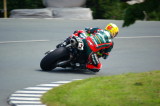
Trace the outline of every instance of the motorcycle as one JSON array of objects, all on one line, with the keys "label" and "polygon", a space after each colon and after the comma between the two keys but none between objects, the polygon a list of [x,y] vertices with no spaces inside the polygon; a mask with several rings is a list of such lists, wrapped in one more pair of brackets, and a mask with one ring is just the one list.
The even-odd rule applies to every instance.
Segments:
[{"label": "motorcycle", "polygon": [[[86,70],[85,64],[87,63],[87,58],[84,52],[86,51],[82,50],[79,49],[83,49],[83,44],[82,40],[76,38],[72,38],[70,41],[70,43],[64,46],[65,45],[61,46],[60,46],[54,50],[49,51],[44,54],[46,54],[44,58],[41,60],[40,65],[41,69],[44,71],[50,71],[56,68],[57,67],[66,68],[68,67],[74,69]],[[90,71],[96,72],[100,71],[95,69],[93,70]]]}]

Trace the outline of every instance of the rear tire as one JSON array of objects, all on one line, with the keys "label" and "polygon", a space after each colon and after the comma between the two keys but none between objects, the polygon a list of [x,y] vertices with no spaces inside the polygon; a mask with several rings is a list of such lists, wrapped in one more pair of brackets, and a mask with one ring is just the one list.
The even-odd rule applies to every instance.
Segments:
[{"label": "rear tire", "polygon": [[59,47],[61,48],[58,48],[48,54],[41,60],[40,65],[41,69],[44,71],[50,71],[55,68],[56,68],[56,66],[57,62],[63,59],[64,59],[64,58],[69,56],[69,54],[68,50],[64,47]]}]

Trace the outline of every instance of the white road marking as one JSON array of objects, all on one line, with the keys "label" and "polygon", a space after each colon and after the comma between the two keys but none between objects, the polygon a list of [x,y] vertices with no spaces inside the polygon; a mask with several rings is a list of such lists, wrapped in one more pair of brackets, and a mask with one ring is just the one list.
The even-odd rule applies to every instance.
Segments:
[{"label": "white road marking", "polygon": [[53,88],[40,87],[29,87],[24,89],[35,90],[49,90]]},{"label": "white road marking", "polygon": [[47,42],[51,40],[22,40],[20,41],[1,41],[0,44],[4,44],[13,43],[23,43],[36,42]]},{"label": "white road marking", "polygon": [[30,101],[28,100],[35,101],[40,101],[40,98],[32,98],[20,97],[12,97],[9,99],[16,100],[27,100]]},{"label": "white road marking", "polygon": [[10,96],[15,97],[41,97],[43,95],[35,94],[37,95],[33,94],[13,94]]},{"label": "white road marking", "polygon": [[117,37],[115,38],[122,39],[129,39],[142,38],[160,38],[160,36],[134,36],[130,37]]},{"label": "white road marking", "polygon": [[18,106],[47,106],[44,104],[42,104],[40,100],[41,96],[49,90],[53,88],[54,87],[60,86],[60,85],[64,84],[69,83],[76,80],[83,80],[81,79],[74,79],[71,81],[62,81],[52,82],[47,84],[43,84],[37,85],[34,87],[29,87],[22,89],[24,90],[19,90],[17,91],[9,97],[8,103],[11,105]]},{"label": "white road marking", "polygon": [[84,80],[82,79],[73,79],[73,81],[80,80]]},{"label": "white road marking", "polygon": [[21,104],[19,103],[23,104],[21,103],[28,104],[41,104],[41,102],[39,101],[12,101],[13,104]]},{"label": "white road marking", "polygon": [[55,87],[60,85],[62,84],[39,84],[41,85],[37,85],[37,86],[50,87]]},{"label": "white road marking", "polygon": [[37,94],[41,94],[47,92],[45,91],[17,91],[14,93],[25,93],[30,94],[28,93]]},{"label": "white road marking", "polygon": [[63,83],[62,84],[68,83],[73,81],[58,81],[56,82],[51,82],[54,83],[61,83],[59,84]]},{"label": "white road marking", "polygon": [[[36,42],[47,42],[51,40],[22,40],[20,41],[0,41],[0,44],[4,44],[13,43],[23,43]],[[133,36],[131,37],[115,37],[118,39],[129,39],[142,38],[160,38],[160,36]]]}]

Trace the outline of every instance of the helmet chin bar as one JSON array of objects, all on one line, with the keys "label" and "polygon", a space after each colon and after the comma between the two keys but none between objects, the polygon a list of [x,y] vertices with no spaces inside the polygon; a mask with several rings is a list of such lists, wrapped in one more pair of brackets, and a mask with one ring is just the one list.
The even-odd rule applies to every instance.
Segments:
[{"label": "helmet chin bar", "polygon": [[113,35],[111,33],[111,37],[114,38],[118,35],[118,31],[117,33]]},{"label": "helmet chin bar", "polygon": [[116,35],[111,34],[111,35],[112,40],[115,36]]}]

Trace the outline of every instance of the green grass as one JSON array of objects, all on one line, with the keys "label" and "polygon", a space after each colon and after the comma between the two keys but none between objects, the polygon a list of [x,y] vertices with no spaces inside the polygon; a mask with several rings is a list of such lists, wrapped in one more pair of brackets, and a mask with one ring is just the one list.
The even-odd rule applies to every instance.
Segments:
[{"label": "green grass", "polygon": [[41,99],[44,104],[47,104],[47,106],[160,106],[160,71],[150,71],[152,72],[136,73],[132,73],[119,75],[100,77],[96,77],[83,80],[77,81],[60,86],[53,89],[44,94]]}]

